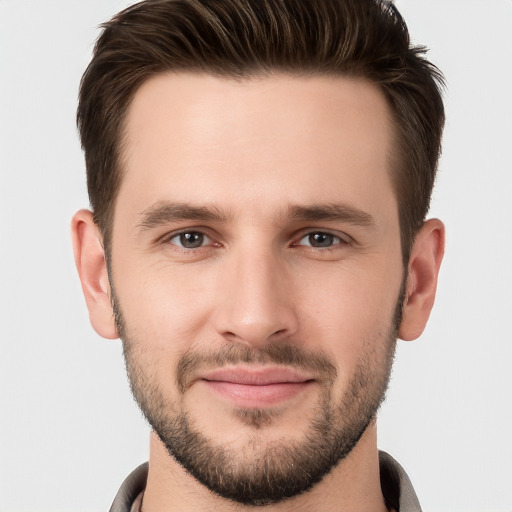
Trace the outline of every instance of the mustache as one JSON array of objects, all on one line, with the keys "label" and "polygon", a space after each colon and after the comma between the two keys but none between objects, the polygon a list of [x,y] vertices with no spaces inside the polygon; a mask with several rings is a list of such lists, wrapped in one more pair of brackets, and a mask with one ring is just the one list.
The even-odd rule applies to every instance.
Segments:
[{"label": "mustache", "polygon": [[179,359],[176,369],[176,382],[179,390],[182,394],[192,383],[199,370],[207,368],[217,368],[229,365],[244,364],[277,364],[310,371],[315,373],[323,380],[329,383],[333,382],[338,374],[336,366],[326,354],[320,351],[312,351],[306,350],[294,344],[286,343],[274,343],[262,348],[256,349],[236,344],[225,345],[213,351],[207,352],[193,348],[188,351]]}]

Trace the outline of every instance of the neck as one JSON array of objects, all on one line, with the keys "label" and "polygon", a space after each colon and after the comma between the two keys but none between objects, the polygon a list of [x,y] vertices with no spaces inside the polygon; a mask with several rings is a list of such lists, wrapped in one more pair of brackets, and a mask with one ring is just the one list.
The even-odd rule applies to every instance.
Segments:
[{"label": "neck", "polygon": [[[309,491],[280,503],[264,506],[265,512],[280,512],[293,510],[295,512],[335,512],[345,512],[357,510],[361,512],[386,512],[380,484],[378,452],[376,442],[376,427],[373,422],[368,428],[352,452],[325,477]],[[197,512],[206,510],[214,512],[254,512],[259,507],[239,505],[212,493],[185,470],[170,455],[155,433],[151,433],[149,473],[141,512],[166,512],[170,511],[189,512]]]}]

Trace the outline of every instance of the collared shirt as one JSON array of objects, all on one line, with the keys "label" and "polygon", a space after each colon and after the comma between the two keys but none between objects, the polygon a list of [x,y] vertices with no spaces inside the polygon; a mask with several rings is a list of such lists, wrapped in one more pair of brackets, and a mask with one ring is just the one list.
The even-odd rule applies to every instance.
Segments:
[{"label": "collared shirt", "polygon": [[[380,450],[379,455],[381,488],[388,509],[400,512],[421,512],[421,508],[417,497],[410,480],[402,466],[388,454]],[[110,512],[138,512],[140,508],[142,498],[142,494],[145,489],[148,471],[148,463],[144,463],[134,470],[125,480],[121,486],[113,502]]]}]

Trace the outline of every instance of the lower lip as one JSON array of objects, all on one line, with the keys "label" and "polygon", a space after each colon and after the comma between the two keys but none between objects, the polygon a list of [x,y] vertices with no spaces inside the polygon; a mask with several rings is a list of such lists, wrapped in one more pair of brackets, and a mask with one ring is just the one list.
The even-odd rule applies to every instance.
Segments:
[{"label": "lower lip", "polygon": [[282,383],[276,383],[265,385],[251,385],[234,383],[232,382],[203,380],[210,390],[219,395],[229,400],[239,407],[254,408],[266,407],[278,404],[291,399],[300,394],[312,385],[313,381]]}]

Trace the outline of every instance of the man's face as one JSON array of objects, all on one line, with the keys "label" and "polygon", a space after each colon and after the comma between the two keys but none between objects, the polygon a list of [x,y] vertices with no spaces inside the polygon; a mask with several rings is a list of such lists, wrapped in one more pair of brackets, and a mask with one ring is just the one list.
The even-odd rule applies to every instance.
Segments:
[{"label": "man's face", "polygon": [[277,76],[240,82],[196,74],[167,74],[150,79],[139,89],[127,113],[123,151],[123,177],[115,208],[111,254],[111,277],[118,327],[124,344],[129,376],[137,401],[171,454],[204,484],[225,497],[254,504],[269,503],[308,489],[351,451],[374,416],[386,388],[394,347],[403,278],[397,202],[390,181],[391,123],[387,104],[377,88],[359,79]]}]

